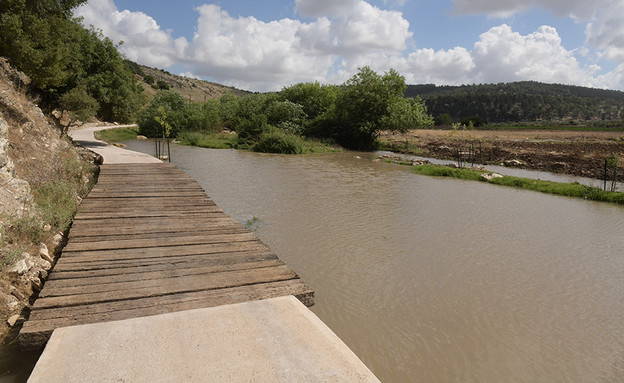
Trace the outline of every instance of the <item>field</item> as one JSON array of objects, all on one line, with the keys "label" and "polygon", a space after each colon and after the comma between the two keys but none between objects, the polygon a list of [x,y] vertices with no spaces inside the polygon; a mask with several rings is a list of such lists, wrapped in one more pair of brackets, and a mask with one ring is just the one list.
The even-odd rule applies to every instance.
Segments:
[{"label": "field", "polygon": [[624,164],[624,131],[538,130],[533,128],[526,129],[474,130],[446,130],[442,129],[416,130],[404,134],[384,132],[380,135],[379,140],[383,149],[442,159],[456,160],[458,151],[467,151],[472,145],[476,152],[477,162],[485,164],[508,164],[522,168],[568,174],[593,178],[603,178],[605,159],[613,156],[617,157],[621,168]]}]

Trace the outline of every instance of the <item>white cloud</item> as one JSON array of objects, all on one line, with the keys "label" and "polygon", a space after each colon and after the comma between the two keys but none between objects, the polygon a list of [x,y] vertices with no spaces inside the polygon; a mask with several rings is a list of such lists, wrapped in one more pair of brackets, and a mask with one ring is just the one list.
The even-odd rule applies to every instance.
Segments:
[{"label": "white cloud", "polygon": [[404,70],[408,81],[420,83],[435,83],[441,85],[447,84],[470,83],[475,82],[472,73],[475,68],[475,63],[473,58],[468,50],[462,47],[456,47],[449,50],[440,50],[436,52],[432,49],[420,49],[410,54],[406,61]]},{"label": "white cloud", "polygon": [[[75,15],[83,16],[86,24],[93,24],[116,42],[123,40],[122,52],[129,58],[140,63],[165,69],[175,65],[178,71],[189,77],[198,77],[255,91],[276,90],[296,82],[315,81],[326,83],[341,83],[353,75],[359,67],[367,65],[379,72],[394,68],[404,75],[409,83],[453,84],[531,80],[624,89],[624,63],[610,73],[601,73],[597,65],[582,66],[573,52],[563,47],[561,38],[554,28],[545,26],[528,35],[521,35],[505,24],[492,28],[481,35],[472,47],[459,47],[437,51],[429,48],[409,49],[412,36],[408,22],[400,12],[381,9],[361,0],[322,1],[296,0],[297,12],[308,15],[324,15],[307,22],[294,19],[284,19],[268,22],[249,17],[233,17],[217,5],[206,4],[197,8],[198,18],[194,36],[188,41],[184,38],[175,39],[170,31],[163,31],[155,20],[141,12],[119,11],[112,0],[91,0],[88,4],[79,8]],[[599,49],[604,57],[624,60],[624,28],[614,28],[624,11],[604,16],[601,10],[590,16],[596,19],[587,28],[588,41]],[[523,8],[514,1],[454,0],[466,12],[491,4],[499,4],[495,11],[511,13]],[[544,4],[560,11],[580,13],[585,4],[575,0],[569,2],[545,0]],[[565,9],[564,4],[576,4]],[[585,46],[580,51],[589,52]]]},{"label": "white cloud", "polygon": [[548,26],[542,26],[535,32],[525,36],[512,31],[511,27],[503,24],[488,31],[480,36],[480,40],[475,44],[472,54],[479,72],[479,81],[486,82],[495,82],[525,80],[530,80],[571,84],[590,85],[591,70],[581,68],[572,51],[567,51],[561,44],[561,39],[556,30]]},{"label": "white cloud", "polygon": [[579,22],[587,22],[586,35],[586,42],[595,49],[601,52],[601,57],[624,64],[624,2],[620,0],[529,0],[525,1],[507,0],[453,0],[455,7],[455,13],[462,14],[487,14],[493,16],[508,17],[514,14],[525,11],[531,8],[541,8],[552,12],[561,17],[570,17]]},{"label": "white cloud", "polygon": [[274,90],[286,85],[303,81],[326,81],[331,78],[336,78],[336,69],[339,58],[353,59],[373,53],[398,54],[406,48],[406,42],[411,36],[408,23],[399,12],[381,10],[363,1],[358,1],[338,20],[321,17],[310,23],[289,19],[284,19],[267,23],[251,17],[233,17],[216,5],[205,5],[198,7],[199,17],[196,33],[186,52],[186,58],[195,66],[194,72],[203,76],[208,76],[234,85],[264,90],[269,89]]},{"label": "white cloud", "polygon": [[141,12],[119,11],[112,0],[92,0],[80,7],[73,14],[84,19],[83,24],[87,26],[91,25],[101,30],[103,34],[117,43],[124,42],[120,49],[128,59],[140,62],[146,65],[163,68],[171,65],[176,61],[186,45],[185,38],[174,39],[169,33],[162,31],[154,19]]}]

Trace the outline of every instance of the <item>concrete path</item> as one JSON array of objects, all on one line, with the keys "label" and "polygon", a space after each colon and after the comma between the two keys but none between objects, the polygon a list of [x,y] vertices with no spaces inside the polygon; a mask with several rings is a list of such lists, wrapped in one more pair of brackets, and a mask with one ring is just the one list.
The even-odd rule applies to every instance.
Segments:
[{"label": "concrete path", "polygon": [[163,163],[158,159],[149,155],[113,146],[94,138],[94,132],[102,130],[114,128],[134,126],[135,125],[122,125],[118,126],[105,126],[84,128],[70,131],[69,136],[77,143],[99,154],[103,157],[105,164],[134,163]]},{"label": "concrete path", "polygon": [[28,383],[50,382],[211,382],[215,383],[258,382],[379,382],[375,376],[325,324],[294,297],[289,296],[264,300],[120,321],[63,328],[55,330]]}]

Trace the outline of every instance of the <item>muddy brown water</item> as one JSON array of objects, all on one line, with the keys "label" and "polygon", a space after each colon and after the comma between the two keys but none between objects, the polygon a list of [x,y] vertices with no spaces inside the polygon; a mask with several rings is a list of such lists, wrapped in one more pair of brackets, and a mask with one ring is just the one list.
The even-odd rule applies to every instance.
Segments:
[{"label": "muddy brown water", "polygon": [[[408,167],[372,161],[373,154],[339,153],[302,156],[267,155],[233,150],[218,150],[173,146],[172,161],[195,178],[224,211],[243,223],[257,219],[253,226],[258,236],[317,293],[313,310],[362,360],[383,382],[577,382],[624,380],[624,207],[507,188],[477,182],[433,178],[413,174]],[[130,147],[151,153],[151,143],[130,142]]]}]

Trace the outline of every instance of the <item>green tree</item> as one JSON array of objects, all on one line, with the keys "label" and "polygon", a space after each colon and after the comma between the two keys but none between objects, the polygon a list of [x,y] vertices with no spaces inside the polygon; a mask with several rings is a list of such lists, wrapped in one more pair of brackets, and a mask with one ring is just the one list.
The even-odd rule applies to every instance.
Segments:
[{"label": "green tree", "polygon": [[381,123],[384,129],[393,131],[406,132],[413,129],[420,129],[429,128],[433,126],[433,118],[427,114],[426,104],[419,98],[399,98],[391,102],[388,108],[388,114],[382,117]]},{"label": "green tree", "polygon": [[[85,86],[78,86],[63,94],[60,100],[60,105],[62,109],[70,111],[70,125],[78,121],[87,122],[93,118],[99,108],[98,102],[88,94]],[[64,131],[65,135],[68,132]]]},{"label": "green tree", "polygon": [[398,129],[401,122],[399,117],[391,115],[409,106],[403,99],[403,95],[406,89],[405,78],[392,69],[381,76],[368,67],[362,67],[359,72],[346,82],[337,98],[333,117],[334,131],[333,135],[336,141],[347,148],[366,150],[374,148],[376,139],[380,130],[384,129],[384,123],[390,124],[389,129]]},{"label": "green tree", "polygon": [[9,58],[11,64],[26,73],[32,80],[35,86],[43,90],[52,90],[64,86],[72,74],[67,68],[72,59],[72,52],[67,31],[72,29],[72,10],[87,0],[3,0],[0,4],[0,55]]},{"label": "green tree", "polygon": [[299,83],[283,89],[280,93],[283,98],[291,102],[301,105],[305,113],[310,120],[314,119],[328,111],[334,104],[338,94],[339,88],[335,86],[324,86],[317,82],[312,83]]},{"label": "green tree", "polygon": [[187,100],[175,91],[168,90],[158,92],[147,107],[146,107],[138,113],[137,120],[140,134],[150,137],[160,137],[162,134],[162,126],[155,118],[162,115],[158,108],[162,108],[167,118],[166,119],[171,127],[170,136],[176,136],[181,130],[187,130],[188,126],[186,113],[187,109]]}]

